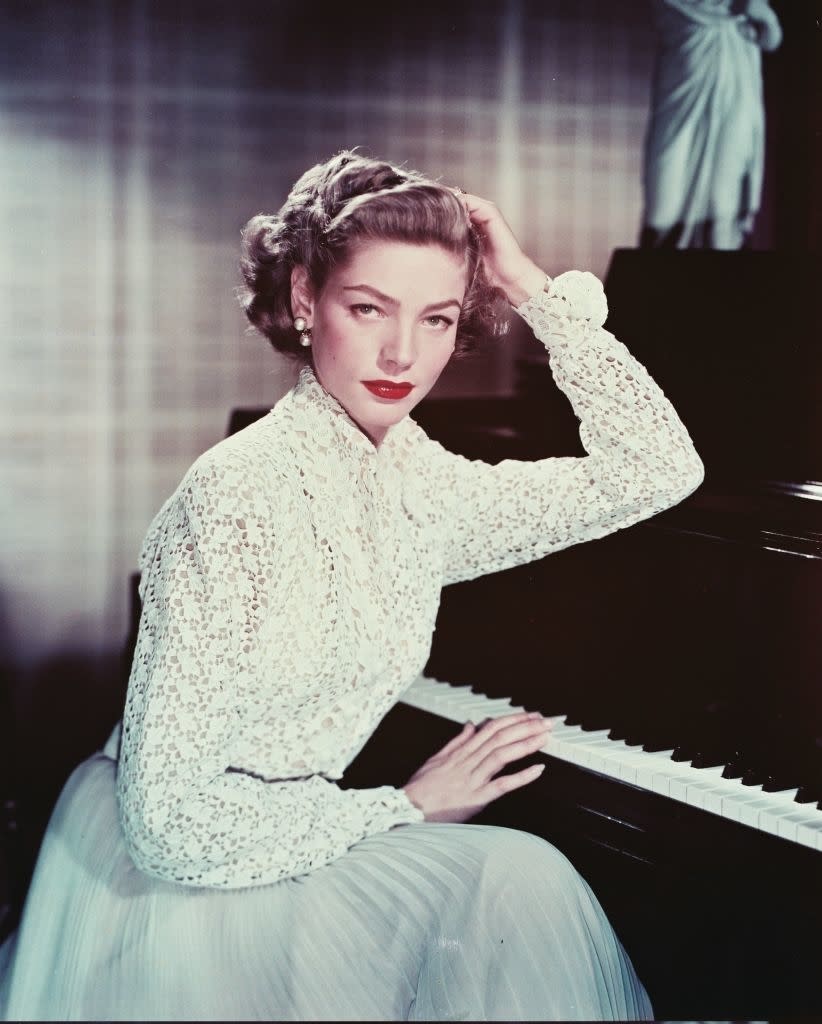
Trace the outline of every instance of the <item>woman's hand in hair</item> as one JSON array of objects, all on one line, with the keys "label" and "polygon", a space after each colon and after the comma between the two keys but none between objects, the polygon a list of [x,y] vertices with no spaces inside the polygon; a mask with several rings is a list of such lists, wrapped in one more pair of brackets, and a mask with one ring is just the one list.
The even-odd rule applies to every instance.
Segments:
[{"label": "woman's hand in hair", "polygon": [[498,775],[507,765],[539,750],[545,744],[552,723],[537,713],[518,713],[487,721],[478,727],[468,722],[459,734],[423,764],[404,787],[405,794],[424,814],[427,821],[462,822],[473,816],[498,797],[533,781],[541,774],[543,765],[534,765],[508,775]]},{"label": "woman's hand in hair", "polygon": [[486,273],[490,281],[504,292],[513,306],[519,305],[542,289],[546,280],[546,274],[523,253],[511,229],[493,202],[468,193],[458,192],[458,196],[464,204],[471,220],[483,237],[483,256]]}]

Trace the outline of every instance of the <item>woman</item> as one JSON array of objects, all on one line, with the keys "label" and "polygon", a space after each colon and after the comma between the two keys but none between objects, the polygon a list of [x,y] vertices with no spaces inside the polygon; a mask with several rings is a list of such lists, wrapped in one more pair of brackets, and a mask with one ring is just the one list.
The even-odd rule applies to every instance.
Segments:
[{"label": "woman", "polygon": [[[683,498],[701,479],[701,465],[683,426],[648,374],[601,326],[607,312],[600,284],[590,275],[571,273],[552,282],[525,256],[492,203],[346,151],[302,175],[278,215],[254,217],[244,233],[245,310],[252,323],[280,349],[303,358],[298,384],[266,417],[200,456],[151,524],[141,555],[143,610],[115,768],[116,743],[83,764],[69,780],[50,823],[4,983],[7,1016],[164,1019],[625,1019],[651,1016],[647,995],[593,895],[565,858],[545,841],[511,830],[462,824],[489,801],[536,778],[534,767],[499,776],[500,769],[545,745],[548,729],[539,715],[517,714],[464,730],[399,789],[342,790],[335,784],[384,714],[426,663],[441,587],[625,527]],[[407,414],[429,391],[454,351],[493,324],[493,296],[501,293],[546,343],[556,378],[580,416],[588,457],[490,466],[450,454],[425,436]]]}]

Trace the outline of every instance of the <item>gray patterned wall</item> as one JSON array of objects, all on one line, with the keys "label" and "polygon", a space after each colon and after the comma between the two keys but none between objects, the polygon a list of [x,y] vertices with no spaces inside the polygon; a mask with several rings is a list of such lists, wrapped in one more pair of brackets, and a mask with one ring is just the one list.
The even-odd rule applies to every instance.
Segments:
[{"label": "gray patterned wall", "polygon": [[[195,456],[222,436],[233,405],[271,405],[290,384],[293,371],[246,330],[233,294],[239,229],[252,213],[277,207],[297,173],[341,147],[353,146],[409,164],[497,201],[531,253],[551,274],[575,266],[603,274],[612,248],[635,242],[640,212],[639,167],[654,43],[644,0],[547,0],[391,5],[379,15],[351,12],[321,16],[316,5],[286,2],[32,2],[0,9],[3,58],[0,76],[0,378],[2,544],[0,548],[0,629],[11,657],[23,666],[55,652],[100,651],[121,645],[126,628],[126,583],[149,519]],[[509,391],[516,343],[450,370],[441,387],[452,393]]]}]

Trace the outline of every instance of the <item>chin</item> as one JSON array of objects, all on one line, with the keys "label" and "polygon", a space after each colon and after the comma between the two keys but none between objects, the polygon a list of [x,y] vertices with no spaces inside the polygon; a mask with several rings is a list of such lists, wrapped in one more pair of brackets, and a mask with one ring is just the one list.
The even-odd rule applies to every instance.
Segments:
[{"label": "chin", "polygon": [[372,408],[363,411],[361,416],[351,416],[369,436],[382,435],[385,431],[394,426],[406,417],[413,406],[409,403],[403,402],[401,407],[386,407],[376,411]]},{"label": "chin", "polygon": [[410,410],[411,406],[407,406],[401,409],[397,408],[387,409],[375,415],[372,410],[365,420],[367,423],[376,427],[380,427],[384,428],[392,426],[400,422],[407,415]]}]

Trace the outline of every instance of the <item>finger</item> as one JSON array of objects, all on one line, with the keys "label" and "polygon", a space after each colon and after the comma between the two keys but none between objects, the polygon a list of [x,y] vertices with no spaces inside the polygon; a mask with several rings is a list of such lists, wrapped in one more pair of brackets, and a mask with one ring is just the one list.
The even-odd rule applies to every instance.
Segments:
[{"label": "finger", "polygon": [[524,718],[526,721],[543,722],[549,724],[552,729],[555,721],[544,716],[539,712],[519,712],[519,713],[493,717],[489,716],[473,722],[477,729],[486,732],[493,723],[499,723],[504,727],[503,723],[509,721],[513,723]]},{"label": "finger", "polygon": [[518,772],[500,776],[489,781],[478,793],[478,798],[489,802],[507,793],[533,782],[542,775],[546,765],[542,764],[532,765]]},{"label": "finger", "polygon": [[514,714],[501,716],[497,718],[485,720],[477,729],[474,735],[465,746],[465,753],[470,754],[477,750],[486,742],[500,732],[513,725],[536,722],[541,719],[540,713],[519,712]]},{"label": "finger", "polygon": [[496,221],[509,232],[510,230],[497,206],[491,201],[472,194],[467,193],[460,197],[464,200],[471,221],[478,227],[483,227]]},{"label": "finger", "polygon": [[548,734],[546,730],[541,734],[530,736],[490,750],[472,766],[472,774],[484,782],[490,779],[509,764],[538,751],[545,745]]},{"label": "finger", "polygon": [[484,732],[492,731],[497,731],[504,728],[509,725],[527,721],[537,721],[543,718],[540,712],[532,711],[519,711],[511,713],[482,719],[481,726]]},{"label": "finger", "polygon": [[462,203],[471,219],[478,225],[485,223],[489,220],[498,215],[498,210],[493,202],[468,192],[459,187],[454,187],[450,189]]},{"label": "finger", "polygon": [[505,723],[494,729],[489,728],[478,730],[474,742],[471,746],[471,752],[483,757],[491,750],[514,741],[536,735],[544,735],[553,728],[553,724],[547,719],[538,716],[524,721],[516,721]]}]

